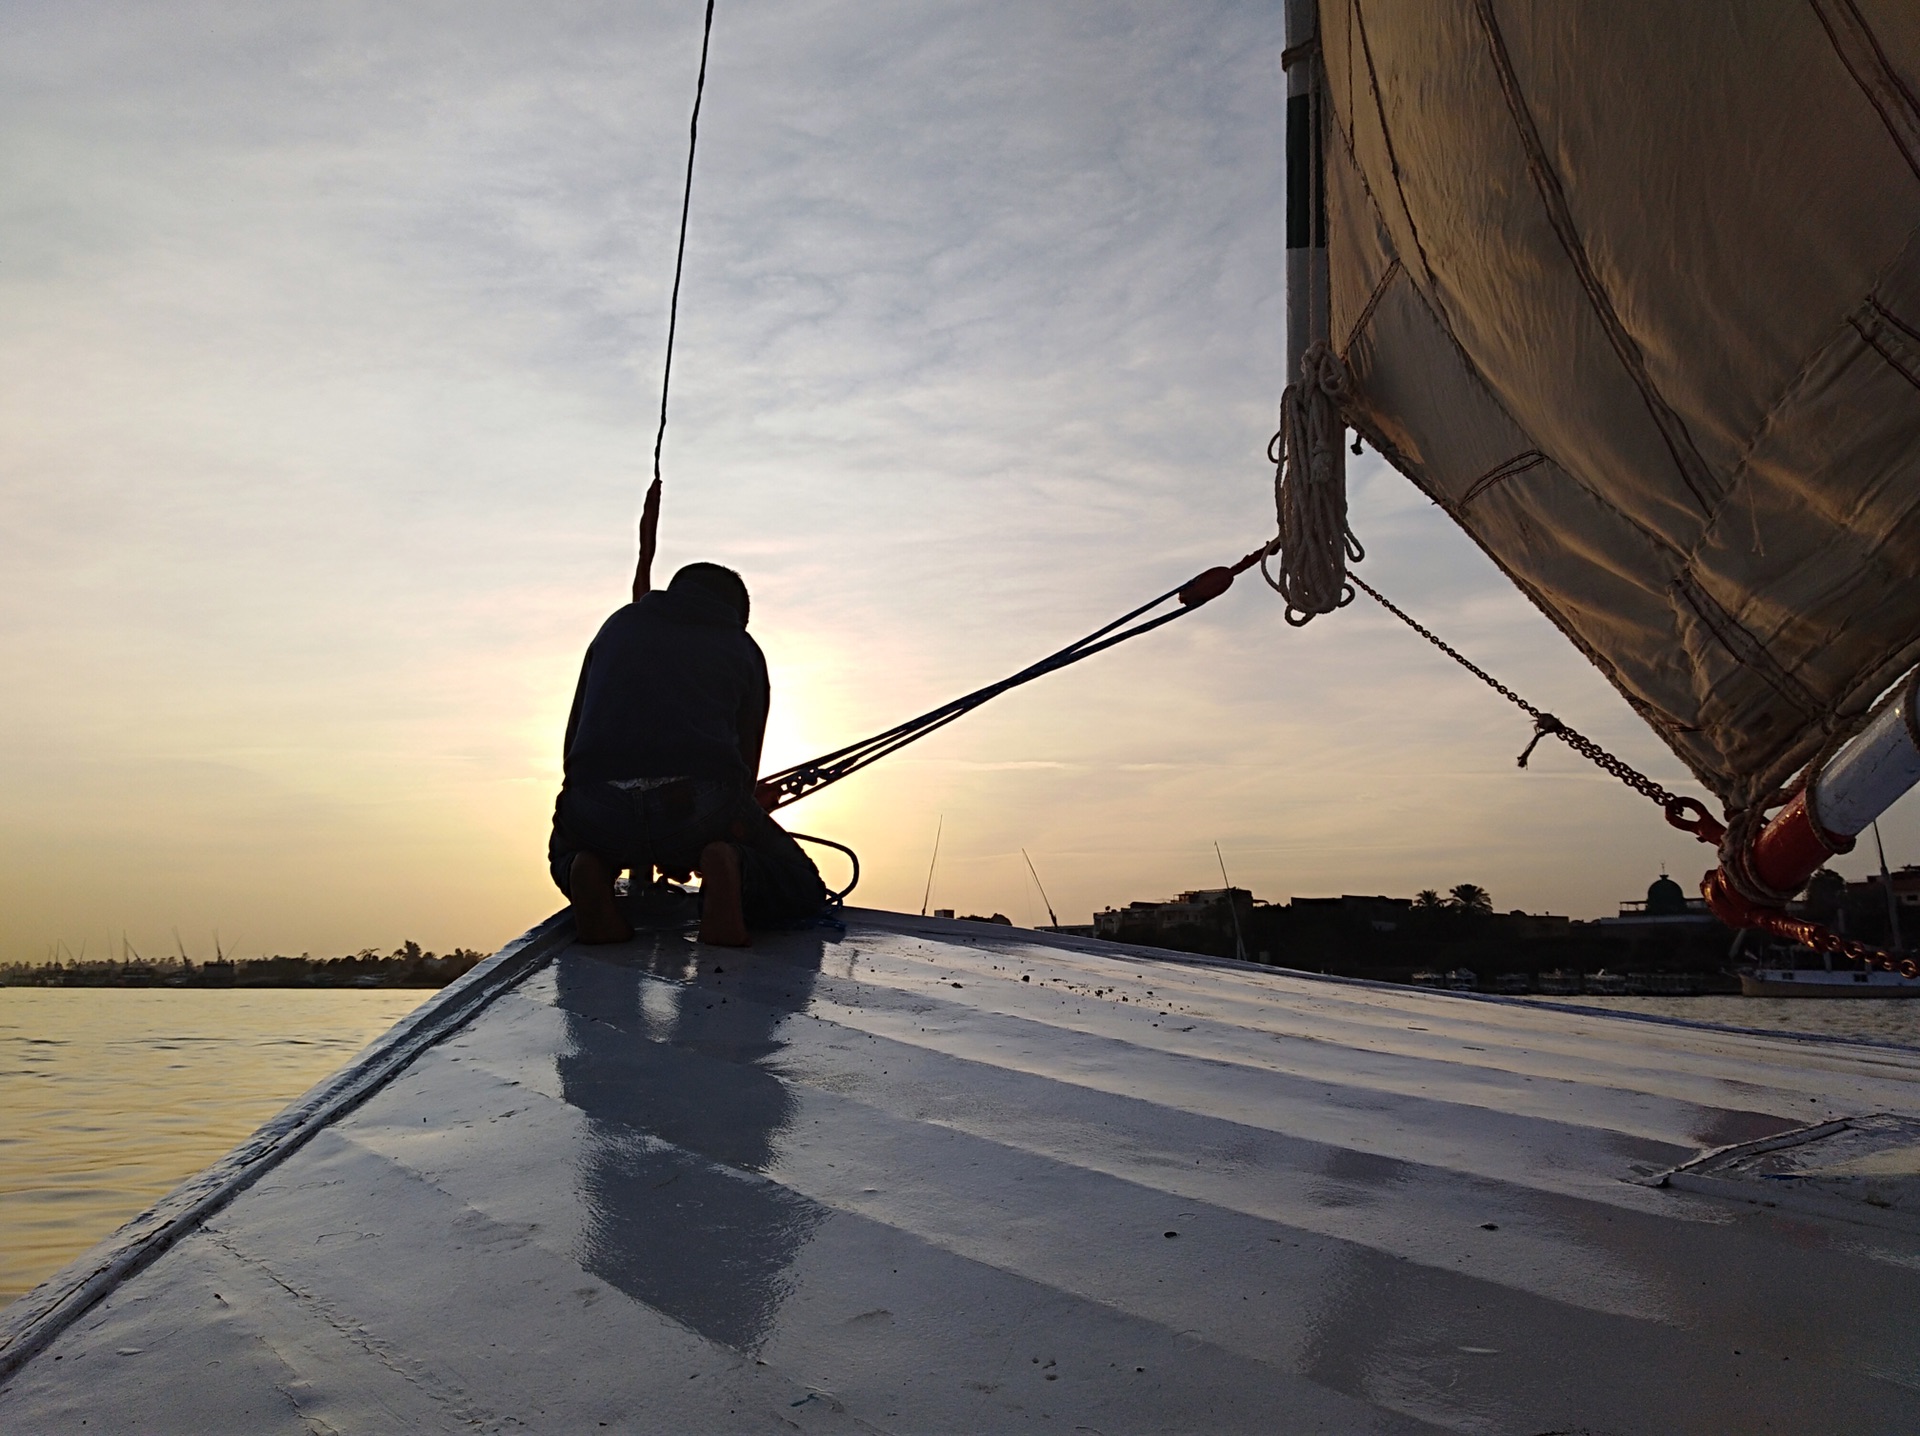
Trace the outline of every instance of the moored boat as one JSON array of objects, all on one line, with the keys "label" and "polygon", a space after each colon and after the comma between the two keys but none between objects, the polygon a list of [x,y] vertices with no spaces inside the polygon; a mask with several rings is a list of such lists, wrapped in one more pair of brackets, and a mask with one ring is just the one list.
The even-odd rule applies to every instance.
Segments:
[{"label": "moored boat", "polygon": [[1920,978],[1912,978],[1898,972],[1861,968],[1799,968],[1765,965],[1738,971],[1742,995],[1753,997],[1836,998],[1862,999],[1920,997]]}]

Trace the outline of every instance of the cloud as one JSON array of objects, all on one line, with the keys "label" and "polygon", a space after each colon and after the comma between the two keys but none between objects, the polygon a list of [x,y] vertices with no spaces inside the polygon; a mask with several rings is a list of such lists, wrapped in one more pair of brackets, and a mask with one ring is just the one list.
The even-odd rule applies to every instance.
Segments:
[{"label": "cloud", "polygon": [[[285,950],[498,943],[554,904],[539,855],[579,649],[625,589],[653,430],[698,4],[75,4],[15,9],[1,70],[0,495],[10,518],[0,581],[0,796],[10,816],[0,957],[128,924],[137,941],[220,926]],[[1282,376],[1282,97],[1279,18],[1271,5],[721,0],[696,184],[667,462],[663,564],[712,555],[746,569],[778,687],[769,762],[807,757],[1005,674],[1271,532],[1266,446]],[[932,826],[943,811],[957,907],[1015,912],[1028,847],[1062,915],[1209,881],[1213,840],[1261,894],[1484,883],[1507,905],[1597,911],[1643,887],[1656,860],[1699,861],[1652,813],[1552,749],[1517,773],[1526,720],[1368,604],[1295,631],[1252,577],[1226,598],[1152,636],[1008,697],[795,811],[796,822],[862,848],[868,901],[917,907]],[[1442,515],[1370,456],[1354,466],[1354,511],[1372,579],[1497,673],[1665,781],[1678,765]]]}]

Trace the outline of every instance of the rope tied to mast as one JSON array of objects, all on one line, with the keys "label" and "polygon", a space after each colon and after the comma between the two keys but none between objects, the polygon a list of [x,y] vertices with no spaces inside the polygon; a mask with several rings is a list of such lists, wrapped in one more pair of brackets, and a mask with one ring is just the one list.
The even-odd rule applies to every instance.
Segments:
[{"label": "rope tied to mast", "polygon": [[1341,359],[1324,340],[1311,344],[1302,355],[1300,375],[1283,391],[1280,426],[1269,446],[1268,457],[1275,465],[1278,575],[1261,559],[1261,574],[1285,602],[1285,621],[1296,627],[1351,603],[1354,593],[1346,566],[1365,557],[1348,524],[1343,409],[1352,394],[1352,382]]}]

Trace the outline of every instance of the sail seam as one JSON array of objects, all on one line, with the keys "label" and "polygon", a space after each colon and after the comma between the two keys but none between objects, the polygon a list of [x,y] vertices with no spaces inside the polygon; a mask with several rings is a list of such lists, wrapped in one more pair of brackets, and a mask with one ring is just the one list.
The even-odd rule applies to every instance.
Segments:
[{"label": "sail seam", "polygon": [[[1404,190],[1397,153],[1388,124],[1364,18],[1357,0],[1350,7],[1362,55],[1366,63],[1369,86],[1395,191],[1409,234],[1413,241],[1422,271],[1432,287],[1433,272]],[[1442,324],[1451,337],[1452,327],[1442,315]]]},{"label": "sail seam", "polygon": [[1886,323],[1916,342],[1920,344],[1920,332],[1900,317],[1888,309],[1877,299],[1869,296],[1867,306]]},{"label": "sail seam", "polygon": [[1515,456],[1504,462],[1475,481],[1462,496],[1458,503],[1462,509],[1468,506],[1484,492],[1503,480],[1519,475],[1548,462],[1547,456],[1536,448]]},{"label": "sail seam", "polygon": [[1678,413],[1664,400],[1647,369],[1644,355],[1620,318],[1595,269],[1574,224],[1565,191],[1547,157],[1535,122],[1522,93],[1490,0],[1475,0],[1475,9],[1484,30],[1506,104],[1527,157],[1529,171],[1549,220],[1621,365],[1640,392],[1682,478],[1708,517],[1723,493]]},{"label": "sail seam", "polygon": [[[1465,372],[1499,414],[1519,435],[1533,437],[1512,413],[1461,342],[1452,325],[1434,283],[1417,227],[1400,182],[1397,155],[1387,122],[1359,0],[1351,0],[1347,8],[1350,29],[1357,35],[1367,68],[1369,86],[1398,201],[1428,282],[1425,286],[1412,277],[1397,249],[1349,336],[1347,348],[1358,336],[1390,289],[1395,270],[1407,276]],[[1671,559],[1677,569],[1688,564],[1686,554],[1575,476],[1567,474],[1577,487]],[[1358,157],[1354,135],[1337,121],[1333,128],[1339,132],[1349,160],[1383,227],[1385,222],[1379,200]],[[1438,486],[1414,480],[1441,507],[1458,518],[1465,501],[1437,491]],[[1369,433],[1368,438],[1382,454],[1394,457],[1399,450],[1381,442],[1375,433]],[[1573,630],[1541,600],[1535,600],[1569,635]],[[1415,465],[1402,461],[1395,466],[1410,476]]]},{"label": "sail seam", "polygon": [[1920,378],[1899,359],[1866,324],[1856,317],[1849,321],[1862,340],[1882,358],[1884,362],[1916,389],[1920,391]]},{"label": "sail seam", "polygon": [[[1512,430],[1526,439],[1535,437],[1515,417],[1451,329],[1435,298],[1408,275],[1416,296],[1453,352],[1465,375]],[[1665,558],[1676,572],[1691,568],[1692,556],[1571,471],[1560,465],[1557,470],[1585,497],[1620,521],[1639,539]],[[1407,457],[1384,434],[1377,424],[1368,423],[1363,431],[1368,441],[1435,502],[1458,518],[1466,501],[1444,492],[1437,484],[1417,476],[1422,467]],[[1371,202],[1378,204],[1350,148],[1349,155]],[[1359,430],[1363,416],[1356,410],[1348,414],[1349,424]],[[1594,657],[1595,665],[1604,667],[1603,661]],[[1366,398],[1363,385],[1358,398]]]},{"label": "sail seam", "polygon": [[1390,264],[1383,272],[1341,346],[1341,356],[1343,360],[1350,349],[1371,322],[1376,308],[1392,284],[1404,270],[1404,264],[1396,253]]},{"label": "sail seam", "polygon": [[[1812,350],[1792,377],[1782,384],[1745,441],[1737,459],[1729,468],[1726,489],[1730,497],[1743,483],[1751,483],[1750,471],[1754,454],[1788,405],[1814,382],[1815,373],[1830,357],[1833,345],[1839,342],[1843,332],[1850,329],[1859,332],[1857,318],[1862,309],[1871,311],[1920,342],[1920,334],[1879,304],[1871,288],[1858,305],[1842,314],[1837,322],[1834,337]],[[1903,259],[1920,239],[1920,227],[1916,227],[1908,236],[1899,253],[1881,272],[1873,285],[1875,290],[1901,267]],[[1688,560],[1693,562],[1712,535],[1704,532]]]},{"label": "sail seam", "polygon": [[[1620,665],[1594,645],[1563,610],[1465,518],[1464,500],[1450,496],[1423,465],[1398,448],[1370,411],[1364,375],[1356,375],[1359,391],[1347,417],[1383,457],[1461,525],[1463,531],[1513,585],[1600,672],[1636,711],[1657,716],[1656,729],[1666,736],[1671,751],[1710,789],[1724,797],[1735,778],[1718,767],[1719,755],[1704,755],[1679,735],[1703,733],[1703,728],[1667,714],[1634,689]],[[1431,272],[1401,183],[1365,25],[1357,0],[1345,6],[1350,38],[1344,53],[1359,56],[1366,65],[1369,90],[1397,199],[1427,282],[1414,274],[1387,233],[1387,249],[1410,282],[1418,301],[1454,354],[1465,376],[1516,433],[1532,439],[1459,340],[1432,285]],[[1668,612],[1679,619],[1673,587],[1693,583],[1691,555],[1565,467],[1557,470],[1583,498],[1614,518],[1668,564]],[[1331,132],[1337,134],[1362,191],[1374,211],[1374,221],[1386,229],[1385,207],[1358,155],[1354,64],[1345,65],[1349,98],[1345,117],[1336,112]],[[1703,629],[1738,663],[1745,648],[1725,643],[1718,625],[1701,620]],[[1392,286],[1378,286],[1381,302]],[[1758,641],[1741,630],[1750,645]]]},{"label": "sail seam", "polygon": [[1767,647],[1704,589],[1696,575],[1690,569],[1675,577],[1669,589],[1689,607],[1721,646],[1755,673],[1784,699],[1810,718],[1819,718],[1824,711],[1818,699],[1776,659]]},{"label": "sail seam", "polygon": [[1811,4],[1839,59],[1878,114],[1894,144],[1916,176],[1920,178],[1920,103],[1894,70],[1880,42],[1852,0],[1811,0]]},{"label": "sail seam", "polygon": [[[1680,722],[1635,691],[1617,662],[1595,646],[1567,615],[1481,533],[1464,519],[1464,502],[1444,494],[1423,465],[1402,451],[1367,412],[1354,412],[1348,420],[1387,461],[1438,506],[1455,517],[1462,530],[1514,587],[1608,680],[1632,708],[1653,720],[1655,728],[1667,732],[1669,749],[1711,790],[1721,794],[1720,773],[1710,776],[1698,754],[1683,750],[1672,735],[1702,733],[1700,726]],[[1660,536],[1563,467],[1558,471],[1582,497],[1612,516],[1672,565],[1677,577],[1687,569],[1689,559]],[[1526,433],[1501,402],[1416,283],[1415,295],[1433,319],[1440,334],[1453,346],[1464,373],[1516,432]],[[1377,204],[1355,157],[1348,150],[1370,202]]]},{"label": "sail seam", "polygon": [[[1619,666],[1590,642],[1569,618],[1465,519],[1462,502],[1448,494],[1423,465],[1400,449],[1365,406],[1365,386],[1359,385],[1359,403],[1350,406],[1348,420],[1387,461],[1437,505],[1454,517],[1471,540],[1535,607],[1633,705],[1648,702],[1633,691]],[[1516,433],[1532,438],[1506,406],[1452,330],[1437,299],[1413,277],[1396,250],[1392,261],[1408,278],[1416,298],[1454,354],[1465,376]],[[1616,519],[1657,554],[1667,559],[1674,575],[1686,571],[1691,562],[1688,555],[1569,470],[1557,470],[1587,500]],[[1333,131],[1338,134],[1358,182],[1374,212],[1375,223],[1385,226],[1381,202],[1358,156],[1352,132],[1336,112]],[[1710,788],[1716,788],[1693,756],[1675,749],[1676,754]],[[1663,722],[1670,730],[1696,733],[1702,730],[1662,714]],[[1357,14],[1357,5],[1348,5],[1350,23]]]}]

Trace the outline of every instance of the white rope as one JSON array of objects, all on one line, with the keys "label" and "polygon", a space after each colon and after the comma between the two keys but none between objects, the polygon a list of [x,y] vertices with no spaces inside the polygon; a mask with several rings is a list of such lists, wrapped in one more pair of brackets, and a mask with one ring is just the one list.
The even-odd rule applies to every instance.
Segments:
[{"label": "white rope", "polygon": [[1347,577],[1346,565],[1365,556],[1347,524],[1343,404],[1352,392],[1345,365],[1323,340],[1310,346],[1302,356],[1300,377],[1282,395],[1282,426],[1269,453],[1276,463],[1275,495],[1279,542],[1277,576],[1261,563],[1262,574],[1285,601],[1287,622],[1299,626],[1351,602],[1355,592]]}]

